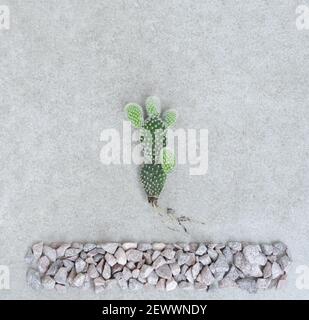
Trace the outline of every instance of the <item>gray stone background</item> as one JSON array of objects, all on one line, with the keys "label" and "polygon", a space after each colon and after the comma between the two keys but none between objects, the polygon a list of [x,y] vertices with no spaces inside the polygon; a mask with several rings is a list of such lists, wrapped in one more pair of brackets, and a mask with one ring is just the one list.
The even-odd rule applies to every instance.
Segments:
[{"label": "gray stone background", "polygon": [[[0,97],[1,101],[0,118],[1,145],[0,158],[0,264],[9,266],[11,290],[0,290],[0,298],[27,298],[100,299],[119,298],[220,299],[309,298],[309,291],[296,289],[296,266],[309,265],[308,166],[309,30],[298,31],[295,25],[295,9],[300,4],[309,4],[307,0],[250,0],[246,1],[166,0],[151,0],[75,1],[71,0],[37,1],[10,0],[5,2],[11,9],[11,29],[0,31]],[[294,260],[287,287],[279,291],[269,291],[252,295],[237,289],[215,290],[208,293],[179,290],[167,293],[149,292],[108,291],[98,296],[90,291],[71,290],[61,296],[55,292],[36,292],[27,287],[25,280],[26,266],[23,259],[27,247],[40,240],[47,242],[63,240],[122,241],[128,240],[147,241],[214,241],[239,240],[263,242],[281,240],[288,244]],[[150,93],[161,97],[163,106],[176,108],[179,112],[178,128],[209,129],[209,170],[205,176],[189,176],[189,165],[179,165],[175,173],[171,175],[161,200],[163,205],[173,206],[177,212],[206,222],[205,226],[192,224],[189,228],[191,236],[168,230],[149,207],[137,181],[137,167],[133,165],[104,166],[98,157],[103,144],[100,140],[101,130],[108,128],[122,129],[123,107],[129,101],[143,102]]]}]

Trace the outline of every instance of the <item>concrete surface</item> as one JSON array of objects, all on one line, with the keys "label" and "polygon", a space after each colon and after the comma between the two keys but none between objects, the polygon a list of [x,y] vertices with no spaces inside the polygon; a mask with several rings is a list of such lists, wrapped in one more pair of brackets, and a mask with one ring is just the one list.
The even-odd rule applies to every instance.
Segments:
[{"label": "concrete surface", "polygon": [[[295,8],[309,1],[274,0],[224,1],[187,0],[129,1],[76,1],[70,0],[38,1],[5,1],[11,12],[11,30],[0,30],[0,90],[1,94],[0,207],[0,264],[9,266],[11,290],[0,290],[1,299],[40,299],[53,298],[74,299],[146,298],[193,299],[266,299],[309,299],[309,290],[299,290],[296,285],[296,267],[309,264],[308,166],[309,30],[297,31]],[[26,264],[22,261],[27,247],[36,241],[95,240],[109,241],[143,240],[178,241],[202,240],[224,241],[233,239],[263,242],[281,240],[288,244],[294,260],[287,287],[281,290],[250,295],[240,290],[217,290],[209,293],[178,291],[168,293],[107,291],[98,297],[88,291],[73,290],[61,296],[54,292],[33,292],[25,283]],[[142,103],[148,94],[159,94],[165,107],[177,108],[180,114],[178,128],[207,128],[209,132],[209,170],[205,176],[189,176],[189,165],[179,165],[176,172],[170,177],[161,201],[183,214],[205,221],[207,226],[191,225],[191,237],[166,229],[149,207],[137,181],[137,167],[133,165],[103,166],[99,158],[101,148],[100,133],[105,128],[122,129],[123,107],[129,100]]]}]

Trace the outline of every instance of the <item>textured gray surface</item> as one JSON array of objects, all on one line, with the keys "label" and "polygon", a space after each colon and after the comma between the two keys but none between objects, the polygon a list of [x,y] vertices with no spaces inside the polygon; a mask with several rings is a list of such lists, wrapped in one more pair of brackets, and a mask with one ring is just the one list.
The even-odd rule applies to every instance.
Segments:
[{"label": "textured gray surface", "polygon": [[[11,273],[11,291],[0,291],[0,298],[23,298],[40,299],[60,297],[54,292],[34,292],[25,285],[26,265],[23,260],[27,247],[36,241],[104,240],[173,241],[209,240],[220,241],[235,239],[258,242],[280,240],[288,244],[294,261],[286,289],[250,295],[240,290],[219,290],[207,293],[177,291],[169,293],[109,291],[98,296],[88,292],[74,290],[60,296],[65,299],[110,298],[168,298],[172,299],[211,298],[309,298],[309,291],[296,289],[296,266],[309,264],[308,169],[308,110],[309,30],[298,31],[295,26],[295,11],[298,1],[201,1],[162,1],[68,1],[11,1],[5,1],[11,10],[11,29],[0,31],[1,108],[0,197],[0,264],[9,265]],[[164,106],[177,108],[180,114],[178,128],[207,128],[209,132],[209,170],[206,176],[190,176],[188,166],[181,165],[169,179],[162,203],[173,207],[180,213],[206,221],[206,226],[194,225],[190,228],[191,236],[169,231],[160,222],[146,203],[143,193],[138,191],[137,168],[133,165],[103,166],[98,158],[102,144],[98,139],[103,128],[121,128],[124,104],[129,101],[143,102],[146,96],[153,93],[160,96]]]}]

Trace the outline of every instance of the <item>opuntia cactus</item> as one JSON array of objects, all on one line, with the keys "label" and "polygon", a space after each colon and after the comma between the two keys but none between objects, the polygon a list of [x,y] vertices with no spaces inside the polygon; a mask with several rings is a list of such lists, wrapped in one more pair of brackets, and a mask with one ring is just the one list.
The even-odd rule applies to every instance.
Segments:
[{"label": "opuntia cactus", "polygon": [[146,110],[148,118],[144,119],[143,114],[143,110],[141,106],[135,103],[130,103],[125,106],[125,111],[129,119],[134,127],[141,130],[141,142],[143,146],[144,162],[140,174],[141,181],[148,198],[149,203],[156,207],[158,206],[157,202],[165,184],[167,176],[175,167],[175,159],[173,154],[166,148],[167,142],[167,129],[171,127],[176,123],[177,117],[177,112],[172,109],[166,111],[161,118],[160,113],[161,110],[159,98],[152,96],[146,99]]}]

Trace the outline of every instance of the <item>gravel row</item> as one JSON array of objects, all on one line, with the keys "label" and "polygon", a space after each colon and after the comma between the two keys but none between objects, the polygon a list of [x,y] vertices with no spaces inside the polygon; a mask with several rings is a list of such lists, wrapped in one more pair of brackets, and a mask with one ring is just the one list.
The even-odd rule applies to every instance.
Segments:
[{"label": "gravel row", "polygon": [[282,287],[286,281],[288,269],[291,263],[291,259],[285,244],[281,242],[270,244],[256,244],[231,241],[225,244],[211,243],[175,243],[171,244],[159,243],[137,243],[133,242],[119,243],[53,243],[49,245],[42,242],[34,244],[27,253],[25,259],[29,266],[27,274],[27,282],[34,289],[55,289],[62,292],[68,287],[85,288],[93,288],[97,294],[114,286],[118,286],[123,289],[136,290],[144,288],[155,288],[161,290],[171,291],[178,287],[184,289],[193,289],[206,291],[213,288],[238,287],[252,293],[266,289]]}]

